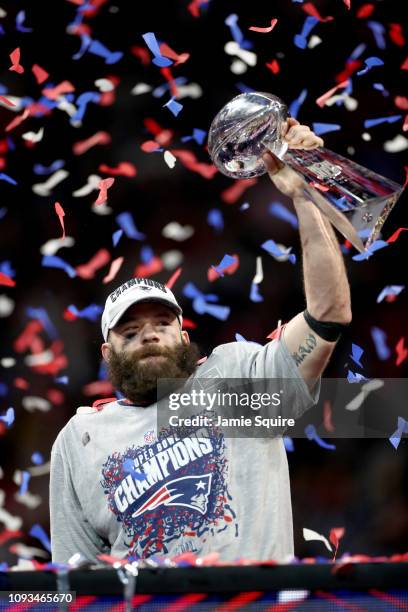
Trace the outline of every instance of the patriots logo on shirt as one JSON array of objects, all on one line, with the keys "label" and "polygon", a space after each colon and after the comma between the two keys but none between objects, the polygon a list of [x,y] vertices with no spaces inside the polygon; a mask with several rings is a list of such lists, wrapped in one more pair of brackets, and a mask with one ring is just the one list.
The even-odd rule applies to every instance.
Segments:
[{"label": "patriots logo on shirt", "polygon": [[169,481],[147,499],[136,512],[133,513],[132,517],[137,517],[147,511],[150,511],[160,506],[184,506],[198,511],[203,515],[207,512],[208,499],[211,488],[211,484],[212,474],[198,475],[182,477]]}]

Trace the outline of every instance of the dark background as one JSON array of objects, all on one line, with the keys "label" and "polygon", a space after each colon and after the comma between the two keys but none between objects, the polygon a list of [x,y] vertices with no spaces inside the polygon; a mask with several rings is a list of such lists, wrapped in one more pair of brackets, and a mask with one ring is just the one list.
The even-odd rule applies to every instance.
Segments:
[{"label": "dark background", "polygon": [[[396,106],[395,97],[404,95],[402,62],[408,57],[404,41],[394,41],[389,29],[403,22],[403,2],[375,1],[370,18],[357,17],[363,3],[352,0],[350,11],[343,2],[314,2],[322,16],[333,15],[333,21],[317,24],[311,32],[322,40],[314,49],[299,49],[292,41],[302,28],[306,16],[302,4],[283,0],[268,4],[260,1],[214,0],[201,6],[198,18],[192,15],[185,0],[158,2],[93,2],[82,22],[92,38],[125,55],[119,62],[108,66],[102,58],[87,52],[77,61],[71,58],[80,49],[80,37],[69,28],[78,10],[78,4],[61,0],[51,3],[3,2],[1,49],[1,95],[22,98],[20,111],[0,106],[2,171],[17,180],[17,187],[1,180],[0,263],[8,262],[14,271],[15,287],[0,286],[0,294],[14,301],[13,313],[1,319],[0,373],[2,388],[0,415],[13,406],[16,418],[10,429],[0,422],[0,487],[5,493],[4,508],[23,519],[21,534],[9,535],[0,521],[1,560],[17,564],[13,543],[40,546],[28,533],[34,523],[48,531],[48,474],[30,479],[29,491],[42,497],[41,505],[32,510],[16,499],[15,470],[29,470],[33,452],[41,452],[47,463],[53,440],[78,407],[113,393],[105,382],[89,392],[86,385],[106,377],[101,364],[99,318],[67,320],[66,309],[72,303],[80,310],[93,303],[101,306],[111,290],[137,273],[144,247],[149,246],[159,259],[169,250],[180,250],[181,263],[151,276],[165,283],[179,265],[183,270],[174,287],[190,323],[189,332],[206,355],[219,343],[234,341],[236,333],[262,344],[280,320],[287,321],[304,307],[298,232],[269,214],[269,203],[278,200],[291,207],[264,175],[232,204],[225,204],[221,195],[234,182],[219,174],[208,180],[188,169],[178,160],[173,170],[167,167],[162,152],[145,153],[140,144],[155,137],[145,123],[149,118],[174,134],[164,149],[189,149],[203,164],[211,163],[204,145],[180,140],[198,128],[206,131],[218,110],[244,86],[277,94],[289,104],[305,89],[309,91],[297,118],[303,123],[323,122],[341,124],[341,130],[324,135],[326,146],[402,184],[405,180],[404,153],[385,153],[383,144],[403,132],[404,111]],[[301,534],[304,526],[328,536],[331,527],[345,527],[340,552],[387,555],[408,550],[407,449],[404,439],[396,452],[387,439],[371,440],[336,440],[336,452],[320,449],[314,442],[295,440],[295,451],[289,454],[293,501],[296,555],[330,556],[320,542],[305,543]],[[353,322],[338,345],[325,375],[345,378],[349,369],[370,378],[405,378],[407,361],[396,367],[395,344],[406,335],[407,294],[405,290],[393,301],[375,302],[384,285],[405,285],[406,232],[397,241],[364,262],[354,262],[352,249],[345,255],[353,297]],[[132,96],[131,89],[141,81],[154,88],[167,83],[159,69],[149,62],[144,64],[133,48],[147,49],[141,34],[151,31],[177,52],[190,52],[190,60],[171,69],[173,75],[201,85],[202,96],[180,98],[183,109],[176,118],[163,105],[171,98],[168,92],[156,99],[151,92]],[[43,87],[69,81],[75,88],[73,101],[84,92],[98,92],[95,80],[111,77],[118,83],[109,104],[89,103],[81,126],[71,126],[67,113],[57,109],[35,112],[13,131],[4,132],[11,120],[40,99]],[[75,268],[89,261],[101,249],[107,249],[111,260],[125,258],[116,278],[107,284],[102,283],[110,264],[103,265],[91,279],[71,278],[63,270],[43,267],[40,246],[62,233],[54,207],[56,200],[64,207],[66,232],[76,243],[55,253]],[[27,308],[44,309],[56,330],[55,337],[44,329],[38,335],[45,351],[59,344],[67,363],[46,374],[26,365],[28,350],[18,351],[15,342],[33,319]],[[360,60],[377,55],[385,64],[351,80],[358,109],[349,112],[342,104],[319,108],[314,100],[336,84],[353,50],[363,42],[367,46]],[[98,170],[101,163],[114,167],[125,160],[137,166],[136,178],[118,176],[108,193],[109,215],[96,214],[92,206],[99,192],[75,199],[71,193],[84,185],[89,175],[111,176]],[[229,70],[233,59],[223,51],[232,34],[224,21],[230,13],[237,13],[239,27],[258,58],[256,66],[237,76]],[[220,303],[232,308],[227,321],[196,313],[181,291],[191,281],[204,293],[217,293]],[[33,172],[36,162],[48,166],[59,158],[70,175],[45,198],[33,194],[32,185],[48,179]],[[114,219],[127,210],[146,239],[133,241],[124,235],[115,247],[111,236],[119,227]],[[226,254],[239,254],[240,268],[234,273],[209,283],[206,271]],[[277,262],[259,246],[269,238],[295,249],[297,265]],[[385,241],[397,228],[407,226],[405,194],[389,216],[382,237]],[[162,228],[171,221],[193,226],[195,235],[181,243],[162,237]],[[95,146],[82,155],[74,155],[72,145],[102,130],[111,134],[111,144]],[[264,279],[259,288],[263,301],[255,304],[249,298],[256,257],[262,255]],[[373,326],[383,329],[391,354],[387,360],[379,360],[371,335]],[[23,401],[27,395],[51,400],[49,411],[24,409]],[[365,119],[402,114],[401,120],[364,130]],[[19,46],[25,73],[10,72],[8,55]],[[224,229],[218,232],[206,223],[209,210],[218,209],[223,215]],[[385,49],[378,48],[369,21],[383,25]],[[51,75],[44,84],[38,85],[30,69],[37,63]],[[28,145],[21,135],[45,127],[41,142]],[[361,369],[350,358],[352,342],[364,349]],[[249,32],[249,26],[268,27],[271,17],[279,20],[272,33]],[[15,16],[25,10],[24,26],[33,32],[18,32]],[[265,64],[277,59],[281,71],[274,75]],[[372,87],[380,82],[388,95]],[[67,375],[68,385],[55,380]],[[16,364],[5,368],[9,356]],[[366,132],[372,136],[368,142],[361,137]]]}]

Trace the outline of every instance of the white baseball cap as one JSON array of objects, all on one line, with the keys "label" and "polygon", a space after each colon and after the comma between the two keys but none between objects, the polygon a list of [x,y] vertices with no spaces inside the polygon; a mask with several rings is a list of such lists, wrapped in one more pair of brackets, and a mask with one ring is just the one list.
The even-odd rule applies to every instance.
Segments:
[{"label": "white baseball cap", "polygon": [[105,341],[107,341],[109,330],[116,326],[127,309],[133,304],[141,302],[159,302],[172,309],[177,314],[181,327],[182,323],[182,310],[171,290],[161,283],[150,279],[137,277],[131,279],[120,286],[109,295],[106,301],[101,321],[102,333]]}]

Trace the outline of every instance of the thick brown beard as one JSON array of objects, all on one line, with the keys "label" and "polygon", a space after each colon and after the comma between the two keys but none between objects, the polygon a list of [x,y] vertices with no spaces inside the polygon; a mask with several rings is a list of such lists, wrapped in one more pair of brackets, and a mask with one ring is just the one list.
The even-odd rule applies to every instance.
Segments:
[{"label": "thick brown beard", "polygon": [[[114,387],[133,403],[151,404],[157,401],[157,380],[161,378],[172,379],[186,379],[196,370],[199,353],[198,346],[194,343],[187,344],[183,342],[172,348],[162,347],[151,344],[130,353],[111,351],[108,363],[108,376]],[[166,359],[153,363],[149,360],[145,363],[141,362],[141,357],[163,355]]]}]

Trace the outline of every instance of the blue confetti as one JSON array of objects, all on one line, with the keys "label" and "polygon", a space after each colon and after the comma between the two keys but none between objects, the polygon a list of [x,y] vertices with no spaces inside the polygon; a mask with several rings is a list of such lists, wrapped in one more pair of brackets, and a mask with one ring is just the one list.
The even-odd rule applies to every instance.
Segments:
[{"label": "blue confetti", "polygon": [[123,234],[123,230],[122,229],[118,229],[120,230],[117,230],[113,233],[112,238],[113,246],[115,246],[116,247],[120,240]]},{"label": "blue confetti", "polygon": [[45,255],[42,259],[42,266],[47,267],[63,269],[67,273],[70,278],[76,277],[76,272],[74,268],[68,264],[61,258],[57,256],[51,256]]},{"label": "blue confetti", "polygon": [[251,285],[250,295],[250,299],[251,301],[256,303],[264,301],[264,299],[260,293],[259,292],[259,285],[255,283],[252,282]]},{"label": "blue confetti", "polygon": [[363,355],[364,351],[362,348],[357,345],[352,343],[352,352],[350,356],[353,360],[359,367],[363,368],[363,366],[360,361],[360,357]]},{"label": "blue confetti", "polygon": [[82,57],[89,47],[92,41],[92,40],[89,36],[85,34],[81,34],[81,45],[80,49],[77,53],[72,56],[72,59],[77,60],[78,60]]},{"label": "blue confetti", "polygon": [[328,450],[335,450],[337,446],[327,443],[317,434],[315,426],[312,424],[310,424],[305,427],[305,430],[304,430],[308,440],[313,441],[314,441],[321,447]]},{"label": "blue confetti", "polygon": [[394,116],[380,118],[365,120],[364,122],[364,126],[365,128],[369,128],[383,123],[393,123],[401,119],[403,115],[392,115]]},{"label": "blue confetti", "polygon": [[[155,88],[152,92],[153,97],[158,98],[162,97],[166,92],[170,90],[171,86],[172,85],[168,82],[162,84]],[[187,78],[183,77],[178,77],[172,81],[176,86],[180,86],[184,85],[188,82]]]},{"label": "blue confetti", "polygon": [[204,143],[207,133],[206,131],[196,128],[193,129],[193,134],[190,136],[186,136],[181,138],[182,143],[183,142],[187,142],[191,140],[196,140],[197,144],[201,145]]},{"label": "blue confetti", "polygon": [[251,93],[257,91],[253,88],[248,86],[241,82],[239,82],[235,84],[235,87],[242,93]]},{"label": "blue confetti", "polygon": [[19,495],[22,496],[26,494],[28,490],[28,486],[30,478],[30,473],[26,471],[22,471],[21,473],[21,477],[22,479],[19,491]]},{"label": "blue confetti", "polygon": [[161,68],[169,66],[173,64],[172,60],[161,55],[159,45],[153,32],[148,32],[142,35],[142,36],[146,44],[152,53],[154,57],[152,61],[154,65],[155,65]]},{"label": "blue confetti", "polygon": [[261,247],[274,257],[288,257],[288,260],[293,264],[297,263],[296,262],[296,256],[293,254],[289,254],[289,256],[286,255],[272,239],[265,241],[261,246]]},{"label": "blue confetti", "polygon": [[14,423],[15,417],[15,412],[13,408],[9,407],[7,410],[5,415],[0,415],[0,421],[4,422],[8,429]]},{"label": "blue confetti", "polygon": [[358,77],[359,76],[367,73],[372,67],[384,65],[384,61],[377,57],[373,56],[368,58],[364,61],[366,67],[363,69],[357,72]]},{"label": "blue confetti", "polygon": [[207,223],[212,227],[218,232],[221,233],[224,227],[224,222],[223,215],[221,211],[217,209],[212,209],[208,212],[207,219]]},{"label": "blue confetti", "polygon": [[361,56],[362,52],[363,54],[367,46],[363,43],[361,43],[355,48],[351,54],[349,59],[352,60],[354,60]]},{"label": "blue confetti", "polygon": [[230,308],[226,306],[222,306],[209,303],[212,302],[218,302],[219,298],[216,294],[204,294],[191,282],[185,285],[183,289],[183,295],[193,300],[192,306],[197,314],[209,314],[221,320],[226,320],[230,313]]},{"label": "blue confetti", "polygon": [[43,164],[35,164],[33,168],[33,172],[38,175],[46,176],[51,174],[64,167],[65,165],[65,161],[63,160],[55,160],[51,165],[47,167],[42,165]]},{"label": "blue confetti", "polygon": [[63,376],[59,377],[56,377],[55,380],[56,383],[67,385],[69,382],[69,377],[67,376]]},{"label": "blue confetti", "polygon": [[384,97],[388,97],[389,96],[389,92],[385,89],[384,85],[380,83],[374,83],[373,86],[373,88],[379,91],[381,91]]},{"label": "blue confetti", "polygon": [[385,35],[385,27],[381,23],[374,21],[367,21],[367,25],[371,30],[374,36],[378,48],[382,49],[386,49],[386,43],[384,33]]},{"label": "blue confetti", "polygon": [[406,286],[397,286],[394,285],[390,286],[386,286],[380,293],[377,298],[376,302],[379,303],[386,297],[389,296],[396,296],[400,294],[401,292],[405,287]]},{"label": "blue confetti", "polygon": [[127,237],[132,239],[139,240],[143,240],[146,238],[145,234],[139,232],[135,224],[132,216],[130,212],[123,212],[116,217],[116,221],[119,226],[123,231]]},{"label": "blue confetti", "polygon": [[307,37],[311,31],[315,26],[318,22],[317,18],[311,16],[307,16],[302,29],[301,34],[295,35],[294,39],[294,43],[298,48],[305,49],[307,45]]},{"label": "blue confetti", "polygon": [[30,318],[40,320],[45,330],[50,337],[50,338],[54,340],[58,337],[58,333],[56,328],[49,318],[48,314],[44,308],[38,308],[28,307],[26,310],[26,315]]},{"label": "blue confetti", "polygon": [[242,32],[238,25],[238,15],[234,13],[230,15],[225,19],[224,23],[229,27],[234,40],[242,49],[251,49],[254,45],[249,41],[244,40],[244,37]]},{"label": "blue confetti", "polygon": [[211,266],[219,275],[223,276],[223,271],[224,273],[225,269],[237,262],[237,258],[226,254],[222,259],[220,263],[216,266]]},{"label": "blue confetti", "polygon": [[359,253],[351,258],[355,261],[360,261],[367,260],[372,254],[378,250],[388,247],[390,245],[386,242],[381,240],[376,240],[366,249],[364,253]]},{"label": "blue confetti", "polygon": [[29,535],[37,539],[42,543],[43,547],[51,553],[51,544],[49,538],[42,527],[38,524],[34,524],[36,525],[33,525],[29,532]]},{"label": "blue confetti", "polygon": [[36,451],[38,452],[34,452],[31,457],[31,460],[34,465],[41,465],[44,463],[44,459],[43,455],[40,452]]},{"label": "blue confetti", "polygon": [[387,345],[386,340],[387,337],[384,331],[377,327],[372,327],[370,331],[371,331],[371,336],[376,349],[376,352],[379,359],[383,361],[387,359],[391,356],[391,351]]},{"label": "blue confetti", "polygon": [[172,97],[167,103],[163,105],[163,106],[168,108],[172,113],[173,115],[177,117],[180,112],[183,108],[183,105],[176,101],[174,97]]},{"label": "blue confetti", "polygon": [[298,98],[293,101],[289,106],[289,112],[291,117],[296,118],[300,109],[301,106],[307,97],[308,91],[307,89],[303,89]]},{"label": "blue confetti", "polygon": [[313,131],[318,135],[319,135],[334,131],[337,131],[341,129],[341,125],[337,124],[323,123],[313,123]]},{"label": "blue confetti", "polygon": [[279,202],[274,202],[269,205],[268,212],[272,215],[276,217],[289,223],[294,229],[298,229],[298,220],[296,215],[288,210],[284,205]]},{"label": "blue confetti", "polygon": [[147,245],[146,245],[141,248],[140,256],[141,260],[144,264],[149,264],[149,263],[154,257],[154,253],[151,247]]},{"label": "blue confetti", "polygon": [[8,387],[5,383],[1,382],[0,383],[0,397],[5,397],[8,393]]},{"label": "blue confetti", "polygon": [[78,97],[76,101],[77,107],[77,111],[70,117],[70,121],[71,125],[73,125],[78,122],[81,122],[85,113],[88,104],[91,102],[97,103],[100,99],[100,94],[95,92],[85,92]]},{"label": "blue confetti", "polygon": [[8,209],[4,207],[0,209],[0,219],[3,219],[6,215],[8,211]]},{"label": "blue confetti", "polygon": [[283,440],[286,452],[294,452],[295,448],[294,447],[294,443],[292,438],[284,435]]},{"label": "blue confetti", "polygon": [[103,311],[102,307],[96,304],[90,304],[90,305],[79,311],[75,305],[68,305],[67,310],[77,317],[86,319],[92,322],[94,322],[98,320]]},{"label": "blue confetti", "polygon": [[249,209],[250,208],[250,204],[248,203],[244,203],[240,206],[239,210],[244,211]]},{"label": "blue confetti", "polygon": [[368,379],[362,375],[358,373],[355,373],[350,370],[348,370],[347,376],[347,380],[350,384],[354,383],[358,383],[363,381],[367,381]]},{"label": "blue confetti", "polygon": [[6,260],[5,261],[0,263],[0,272],[14,279],[16,272],[12,267],[10,261]]},{"label": "blue confetti", "polygon": [[90,45],[88,46],[87,51],[97,56],[104,58],[106,64],[111,65],[116,63],[121,60],[123,56],[123,52],[118,51],[114,52],[109,51],[102,43],[96,40],[92,40]]},{"label": "blue confetti", "polygon": [[15,186],[18,184],[17,181],[8,175],[4,173],[0,173],[0,180],[3,180]]},{"label": "blue confetti", "polygon": [[397,430],[390,436],[389,440],[395,449],[397,449],[401,441],[401,436],[402,438],[403,433],[408,433],[408,422],[403,418],[399,416],[398,421]]},{"label": "blue confetti", "polygon": [[17,13],[16,18],[16,30],[23,33],[28,33],[33,31],[33,29],[31,28],[24,27],[23,24],[25,20],[26,16],[24,10],[22,10]]}]

